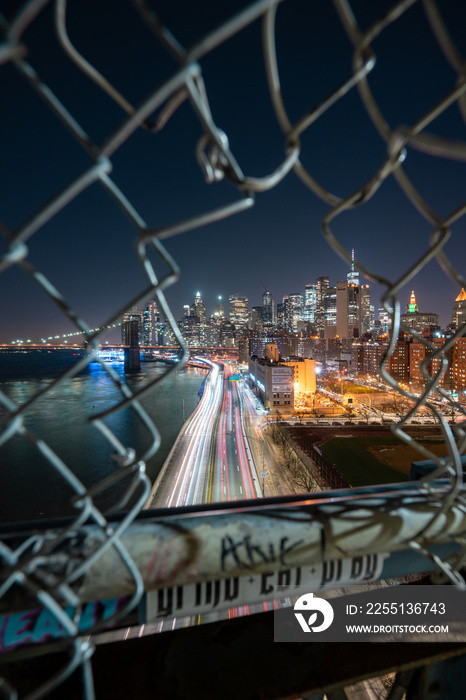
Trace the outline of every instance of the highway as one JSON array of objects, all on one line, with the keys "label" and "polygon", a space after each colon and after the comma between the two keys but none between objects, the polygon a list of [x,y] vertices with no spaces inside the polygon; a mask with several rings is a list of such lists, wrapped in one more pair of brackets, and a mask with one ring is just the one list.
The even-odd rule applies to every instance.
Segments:
[{"label": "highway", "polygon": [[[261,486],[242,421],[242,402],[246,403],[247,431],[255,443],[255,462],[259,465],[257,447],[261,439],[259,424],[263,419],[248,388],[242,382],[229,377],[235,376],[233,367],[225,363],[223,371],[220,365],[205,360],[211,368],[205,382],[203,397],[183,428],[166,462],[146,507],[174,507],[194,504],[258,498],[262,496]],[[105,633],[96,638],[97,643],[127,639],[167,630],[200,624],[201,617],[188,616]],[[237,617],[278,607],[279,603],[275,600],[268,603],[241,607],[202,615],[202,622]]]},{"label": "highway", "polygon": [[204,384],[204,391],[202,399],[189,419],[184,432],[177,469],[172,467],[173,477],[170,494],[166,498],[165,502],[159,504],[168,507],[175,507],[200,503],[204,501],[204,496],[206,477],[206,464],[209,462],[214,429],[222,399],[223,390],[222,385],[223,375],[220,370],[219,365],[206,361],[211,367],[211,371]]},{"label": "highway", "polygon": [[262,494],[242,425],[241,414],[241,404],[238,387],[238,381],[229,379],[234,374],[231,365],[220,366],[205,359],[211,370],[205,381],[203,397],[183,428],[167,460],[154,488],[148,503],[148,507],[175,507],[195,504],[256,498]]},{"label": "highway", "polygon": [[205,502],[227,501],[256,498],[261,492],[247,442],[243,431],[238,381],[229,378],[234,374],[230,365],[225,365],[222,406],[214,429],[215,441],[209,466],[209,487]]}]

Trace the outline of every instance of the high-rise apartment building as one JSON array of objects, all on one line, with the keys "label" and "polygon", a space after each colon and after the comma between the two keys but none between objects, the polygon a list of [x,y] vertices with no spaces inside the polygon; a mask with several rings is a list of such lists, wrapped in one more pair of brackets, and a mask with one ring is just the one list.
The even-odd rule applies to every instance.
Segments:
[{"label": "high-rise apartment building", "polygon": [[316,277],[316,300],[315,323],[317,332],[320,337],[324,337],[325,319],[324,297],[329,288],[329,279],[326,275],[324,276]]},{"label": "high-rise apartment building", "polygon": [[248,303],[248,297],[235,294],[229,296],[229,311],[230,321],[234,324],[236,331],[241,331],[246,329],[248,324],[248,316],[249,312]]},{"label": "high-rise apartment building", "polygon": [[452,367],[452,378],[453,386],[456,391],[466,390],[466,337],[460,337],[458,339],[453,347],[453,356],[451,365]]},{"label": "high-rise apartment building", "polygon": [[273,325],[275,321],[274,307],[274,303],[270,289],[266,288],[262,296],[262,319],[264,326],[268,326]]},{"label": "high-rise apartment building", "polygon": [[388,361],[387,368],[390,375],[399,382],[405,382],[409,381],[410,341],[401,334],[397,341],[394,351]]},{"label": "high-rise apartment building", "polygon": [[[444,338],[432,337],[428,340],[434,349],[430,350],[422,343],[415,338],[410,344],[410,356],[409,377],[410,381],[416,386],[425,386],[426,382],[426,378],[421,370],[421,363],[425,363],[425,370],[427,370],[428,375],[433,376],[439,373],[441,369],[442,356],[433,357],[429,362],[429,358],[435,353],[435,348],[440,348],[444,342]],[[455,351],[455,346],[445,351],[444,356],[448,362],[448,369],[440,380],[440,385],[447,389],[451,389],[453,385],[453,370],[459,366],[454,364],[453,358]]]}]

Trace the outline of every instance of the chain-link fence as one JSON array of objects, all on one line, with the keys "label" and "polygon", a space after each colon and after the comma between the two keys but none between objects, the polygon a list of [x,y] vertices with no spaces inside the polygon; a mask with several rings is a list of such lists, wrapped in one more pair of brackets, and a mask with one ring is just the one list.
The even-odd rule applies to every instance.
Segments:
[{"label": "chain-link fence", "polygon": [[[325,240],[350,266],[353,256],[335,234],[335,219],[367,204],[386,181],[394,181],[431,228],[430,241],[414,263],[396,280],[387,279],[381,254],[379,268],[370,269],[356,258],[355,267],[369,279],[385,287],[382,303],[392,318],[390,340],[380,374],[393,389],[414,402],[414,407],[394,428],[394,433],[439,467],[423,481],[427,496],[438,504],[425,524],[410,536],[409,546],[428,555],[451,581],[464,585],[459,572],[466,550],[462,549],[448,563],[428,553],[422,543],[424,536],[453,510],[464,513],[462,459],[466,438],[462,424],[452,427],[430,398],[434,390],[465,417],[466,410],[440,386],[448,365],[446,355],[464,331],[464,326],[439,347],[400,322],[400,290],[434,259],[459,288],[466,286],[466,280],[444,252],[453,224],[464,223],[466,204],[461,202],[445,215],[440,215],[418,190],[406,172],[405,160],[412,149],[440,160],[465,161],[466,144],[428,131],[431,123],[454,106],[466,120],[466,62],[442,16],[442,11],[433,0],[403,0],[390,6],[384,16],[363,31],[347,0],[333,0],[337,15],[353,47],[353,63],[346,80],[331,89],[326,98],[314,104],[309,89],[309,109],[297,119],[290,116],[282,92],[275,34],[280,18],[279,0],[261,0],[246,7],[187,49],[156,15],[156,3],[134,0],[130,3],[142,25],[178,68],[136,106],[94,66],[92,45],[87,56],[74,45],[66,0],[32,0],[1,17],[0,73],[15,70],[20,87],[36,92],[48,109],[48,118],[64,126],[81,151],[76,157],[79,174],[61,181],[53,195],[38,202],[15,228],[0,224],[6,247],[0,265],[2,275],[14,268],[25,274],[85,339],[86,354],[51,383],[43,386],[25,402],[15,401],[2,392],[0,401],[7,415],[0,438],[1,445],[18,438],[27,441],[74,493],[71,503],[75,516],[66,526],[29,537],[16,547],[1,543],[2,577],[0,596],[7,598],[20,587],[59,622],[69,640],[70,658],[66,665],[27,697],[43,697],[82,664],[86,696],[92,698],[91,643],[81,636],[75,612],[80,603],[79,581],[111,549],[132,581],[132,592],[125,604],[106,619],[107,626],[126,615],[143,595],[144,582],[121,537],[141,510],[151,487],[144,464],[159,449],[160,437],[140,398],[177,368],[169,367],[164,375],[133,390],[96,353],[105,329],[120,321],[124,312],[151,298],[157,301],[186,357],[186,347],[163,293],[179,278],[178,266],[161,241],[251,209],[257,196],[294,175],[330,209],[321,222]],[[28,244],[39,239],[47,223],[96,184],[101,186],[114,204],[123,211],[137,236],[137,258],[145,277],[144,286],[110,314],[95,332],[82,317],[79,304],[70,304],[48,276],[30,262]],[[186,101],[197,117],[202,133],[194,152],[207,184],[226,180],[238,194],[235,202],[213,207],[199,214],[160,227],[149,223],[112,176],[112,161],[140,129],[157,135]],[[267,177],[247,176],[230,148],[228,137],[215,123],[203,74],[203,62],[216,48],[262,21],[263,57],[273,109],[283,135],[285,156]],[[85,486],[52,448],[28,427],[27,415],[38,403],[92,362],[99,362],[120,394],[120,400],[109,409],[88,415],[91,424],[107,442],[115,464],[114,472],[101,483]],[[453,86],[445,85],[443,97],[410,126],[390,126],[370,85],[377,72],[375,44],[395,27],[415,4],[420,7],[432,33],[431,43],[449,63],[457,82]],[[302,140],[325,119],[329,110],[349,93],[357,93],[365,112],[385,144],[385,159],[369,178],[347,196],[333,195],[302,162]],[[120,117],[116,129],[111,124],[99,139],[90,137],[57,89],[42,75],[40,55],[36,65],[28,55],[28,30],[52,21],[63,53],[92,86],[88,98],[90,111],[99,91],[112,100]],[[426,389],[419,396],[400,386],[386,369],[401,329],[424,345],[427,354],[422,366]],[[440,458],[405,432],[405,421],[426,405],[438,421],[448,456]],[[140,453],[124,445],[117,432],[109,427],[108,417],[129,407],[149,436],[149,446]],[[95,502],[103,490],[124,481],[124,496],[103,512]],[[94,539],[100,543],[89,552],[81,535],[90,524],[99,530]],[[117,524],[112,523],[111,513],[124,508],[133,504]],[[1,689],[10,697],[16,697],[7,677]],[[448,479],[441,488],[428,485],[440,476]],[[8,110],[8,95],[3,93],[2,110]],[[155,270],[161,262],[167,270],[162,276]],[[433,360],[437,360],[438,371],[429,375]],[[48,153],[51,162],[58,153]],[[454,537],[464,547],[461,535]],[[73,543],[64,551],[63,542]],[[411,37],[414,51],[417,37]]]}]

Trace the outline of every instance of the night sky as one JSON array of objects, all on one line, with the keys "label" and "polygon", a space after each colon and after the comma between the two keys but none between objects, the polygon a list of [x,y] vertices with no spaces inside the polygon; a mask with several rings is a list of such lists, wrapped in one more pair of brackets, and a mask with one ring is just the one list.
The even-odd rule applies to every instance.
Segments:
[{"label": "night sky", "polygon": [[[214,311],[217,295],[247,294],[250,306],[259,305],[264,286],[269,286],[276,303],[286,293],[304,292],[304,285],[327,273],[332,284],[345,277],[349,267],[325,242],[320,223],[329,208],[291,172],[274,190],[257,194],[256,205],[246,212],[167,240],[165,245],[181,267],[181,280],[166,292],[175,320],[181,317],[183,304],[191,303],[198,288],[210,313]],[[64,208],[28,241],[29,261],[44,273],[91,327],[99,326],[147,285],[134,249],[137,232],[99,183],[95,183]],[[1,156],[0,221],[14,231],[63,186],[90,166],[90,158],[11,64],[0,65],[0,150]],[[112,177],[151,227],[160,227],[238,200],[242,196],[230,182],[207,184],[194,156],[202,130],[189,102],[185,102],[158,134],[138,129],[112,157]],[[284,137],[277,122],[268,92],[261,43],[261,21],[255,22],[200,60],[215,123],[228,135],[230,147],[245,174],[258,177],[272,172],[284,158]],[[119,0],[70,0],[67,25],[72,42],[134,105],[175,72],[177,64],[153,36],[130,3]],[[293,123],[350,75],[353,51],[332,4],[325,0],[286,0],[277,12],[278,62],[285,106]],[[377,62],[368,82],[390,127],[412,124],[454,88],[457,77],[434,40],[419,2],[373,42]],[[372,176],[384,160],[386,148],[354,88],[302,135],[301,162],[323,186],[338,196],[348,196]],[[394,281],[426,250],[431,229],[390,176],[368,203],[335,219],[333,230],[346,249],[355,248],[356,259]],[[46,6],[22,38],[29,50],[27,59],[98,146],[125,118],[123,111],[71,62],[59,46],[53,28],[53,6]],[[0,342],[72,332],[73,326],[21,270],[13,266],[0,276]],[[408,148],[404,170],[437,214],[445,216],[465,201],[466,164],[430,156]],[[184,46],[189,46],[249,2],[151,2],[161,19]],[[450,321],[453,302],[460,289],[432,262],[400,294],[404,307],[413,288],[421,311],[439,312],[442,326]],[[460,52],[466,53],[466,6],[461,1],[441,2],[442,11]],[[427,128],[430,133],[464,141],[464,123],[455,103]],[[351,4],[362,29],[367,29],[393,2],[361,0]],[[454,226],[445,250],[461,271],[466,252],[465,223],[461,218]],[[11,18],[21,3],[3,3],[5,17]],[[372,284],[372,302],[377,309],[382,288]]]}]

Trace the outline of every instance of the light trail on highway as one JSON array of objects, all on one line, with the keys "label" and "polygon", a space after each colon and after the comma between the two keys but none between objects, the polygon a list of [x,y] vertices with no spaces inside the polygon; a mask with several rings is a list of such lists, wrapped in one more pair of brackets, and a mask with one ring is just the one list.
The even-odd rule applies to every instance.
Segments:
[{"label": "light trail on highway", "polygon": [[222,398],[222,376],[218,365],[207,360],[205,362],[211,367],[210,376],[205,380],[203,397],[194,411],[184,431],[184,435],[187,445],[174,482],[172,486],[172,491],[166,503],[167,507],[183,506],[203,502],[203,489],[206,465],[209,461],[212,437]]},{"label": "light trail on highway", "polygon": [[211,457],[210,465],[209,486],[207,502],[226,501],[256,498],[258,494],[254,484],[257,479],[254,465],[247,452],[241,414],[241,404],[236,380],[232,380],[233,371],[229,365],[225,365],[224,374],[223,401],[215,430],[215,445]]},{"label": "light trail on highway", "polygon": [[[247,392],[239,390],[238,381],[230,379],[235,370],[228,364],[220,365],[202,358],[211,370],[206,378],[202,398],[182,430],[177,451],[173,454],[170,472],[173,472],[164,487],[164,494],[157,502],[158,507],[177,507],[195,504],[258,498],[261,494],[260,485],[244,426],[241,393],[249,402],[247,411],[249,420],[257,411]],[[205,614],[196,616],[181,617],[105,634],[107,640],[126,639],[196,625],[214,620],[237,617],[279,608],[281,602],[274,600],[251,605],[231,608],[222,612]]]}]

